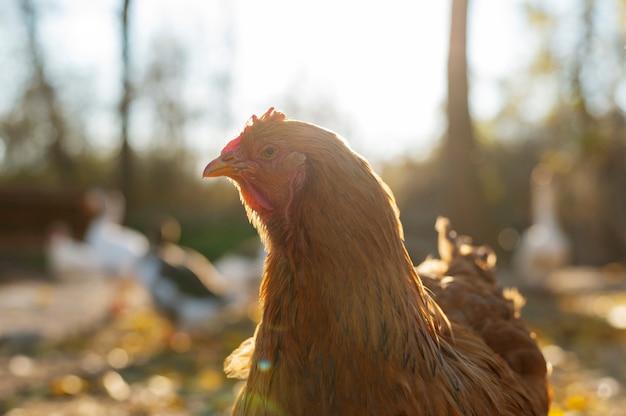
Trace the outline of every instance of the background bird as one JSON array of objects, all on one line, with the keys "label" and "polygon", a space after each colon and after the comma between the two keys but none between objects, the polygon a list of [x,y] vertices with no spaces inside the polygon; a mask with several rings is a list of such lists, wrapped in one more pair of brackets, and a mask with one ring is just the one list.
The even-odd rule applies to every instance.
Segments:
[{"label": "background bird", "polygon": [[123,195],[118,191],[105,191],[97,189],[90,192],[87,198],[89,204],[96,215],[86,230],[85,241],[96,255],[98,262],[106,273],[118,276],[126,277],[135,275],[140,261],[149,251],[149,241],[142,233],[121,224],[125,214],[125,201]]},{"label": "background bird", "polygon": [[56,278],[64,279],[69,278],[90,278],[101,276],[104,268],[101,263],[100,258],[92,246],[82,241],[73,238],[69,225],[61,221],[57,221],[49,228],[48,237],[46,243],[46,254],[47,266],[50,274]]},{"label": "background bird", "polygon": [[[253,338],[246,341],[226,360],[225,369],[228,375],[248,378],[233,408],[233,414],[260,415],[278,414],[485,415],[547,414],[549,404],[546,364],[529,332],[519,319],[520,298],[512,292],[503,296],[488,271],[492,260],[453,242],[449,228],[440,224],[442,259],[423,268],[432,272],[428,291],[417,274],[404,246],[398,209],[391,191],[364,160],[347,146],[336,134],[314,125],[290,119],[272,108],[260,117],[253,116],[240,136],[230,142],[204,170],[203,177],[228,176],[238,188],[250,220],[256,227],[268,251],[260,294],[263,316]],[[481,326],[481,319],[495,321],[500,332]],[[519,342],[530,351],[519,351]],[[516,338],[508,337],[509,325]]]},{"label": "background bird", "polygon": [[168,217],[162,221],[152,237],[150,250],[142,259],[138,268],[138,275],[139,279],[149,291],[156,307],[163,313],[177,323],[181,328],[187,329],[205,325],[216,318],[222,310],[230,301],[230,292],[228,283],[208,259],[198,252],[189,248],[177,245],[180,235],[180,225],[174,218]]},{"label": "background bird", "polygon": [[555,183],[554,174],[550,167],[544,164],[539,164],[533,169],[531,177],[531,200],[532,226],[522,233],[520,243],[514,257],[514,264],[518,272],[528,285],[536,287],[548,287],[546,280],[550,273],[569,264],[571,256],[571,244],[559,221],[557,202],[558,190]]}]

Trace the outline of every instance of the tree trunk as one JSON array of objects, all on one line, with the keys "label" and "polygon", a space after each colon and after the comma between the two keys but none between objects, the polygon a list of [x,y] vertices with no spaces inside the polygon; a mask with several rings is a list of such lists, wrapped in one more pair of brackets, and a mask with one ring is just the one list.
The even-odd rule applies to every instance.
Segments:
[{"label": "tree trunk", "polygon": [[31,58],[34,71],[32,82],[39,98],[43,103],[45,110],[45,117],[50,124],[49,134],[50,138],[50,143],[47,149],[47,156],[51,165],[65,185],[76,180],[76,165],[65,149],[68,136],[68,128],[57,97],[57,92],[46,75],[44,59],[40,49],[37,27],[37,14],[31,0],[21,0],[21,6],[22,14],[26,27],[28,42],[28,48]]},{"label": "tree trunk", "polygon": [[120,167],[118,181],[118,186],[125,198],[127,213],[131,213],[134,208],[133,192],[134,190],[134,165],[133,154],[129,139],[128,130],[129,124],[130,106],[132,99],[132,92],[130,78],[129,43],[128,37],[129,31],[129,23],[128,14],[131,0],[123,0],[121,19],[122,69],[122,95],[119,105],[121,144],[119,157]]},{"label": "tree trunk", "polygon": [[453,0],[448,63],[448,129],[442,146],[441,165],[443,205],[442,211],[449,216],[454,226],[460,233],[471,235],[479,243],[491,243],[495,240],[493,220],[484,196],[478,174],[476,161],[479,151],[473,132],[469,109],[468,96],[467,57],[466,49],[467,43],[467,26],[468,0]]}]

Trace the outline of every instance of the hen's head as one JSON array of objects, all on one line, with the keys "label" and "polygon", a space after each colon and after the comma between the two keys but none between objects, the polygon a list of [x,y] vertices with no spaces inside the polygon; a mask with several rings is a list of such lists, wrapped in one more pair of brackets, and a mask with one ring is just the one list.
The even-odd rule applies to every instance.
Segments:
[{"label": "hen's head", "polygon": [[390,211],[392,216],[395,206],[390,191],[372,170],[367,162],[351,150],[341,138],[334,133],[313,124],[287,119],[283,113],[271,108],[260,117],[253,116],[248,122],[242,133],[224,147],[219,157],[209,163],[204,170],[203,178],[225,176],[233,180],[238,187],[251,219],[258,226],[269,227],[273,224],[283,225],[293,223],[302,226],[302,215],[317,221],[320,226],[333,227],[332,216],[342,218],[348,215],[352,217],[360,210],[366,217],[375,209],[379,216],[381,208]]},{"label": "hen's head", "polygon": [[305,167],[306,155],[294,147],[293,136],[294,132],[282,113],[271,108],[261,117],[253,116],[248,122],[242,133],[223,148],[220,156],[208,164],[203,173],[203,178],[223,176],[229,177],[238,185],[244,203],[262,219],[266,219],[275,214],[288,209],[294,195],[302,185],[305,175]]}]

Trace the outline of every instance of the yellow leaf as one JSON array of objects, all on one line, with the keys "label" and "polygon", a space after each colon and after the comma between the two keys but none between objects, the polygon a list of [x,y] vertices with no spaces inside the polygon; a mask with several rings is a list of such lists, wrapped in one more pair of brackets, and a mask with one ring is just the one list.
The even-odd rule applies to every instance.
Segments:
[{"label": "yellow leaf", "polygon": [[565,413],[561,408],[557,407],[552,407],[549,411],[548,416],[565,416]]},{"label": "yellow leaf", "polygon": [[589,404],[587,398],[583,396],[579,395],[575,395],[566,398],[564,402],[567,409],[574,410],[583,411],[589,408]]}]

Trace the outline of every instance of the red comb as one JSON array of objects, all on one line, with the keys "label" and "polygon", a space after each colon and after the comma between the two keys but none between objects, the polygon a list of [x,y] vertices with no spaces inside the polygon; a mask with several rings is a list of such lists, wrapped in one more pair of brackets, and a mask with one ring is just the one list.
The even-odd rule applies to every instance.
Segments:
[{"label": "red comb", "polygon": [[221,153],[227,152],[228,151],[236,147],[240,144],[241,140],[241,135],[236,138],[232,140],[222,149]]},{"label": "red comb", "polygon": [[242,137],[249,133],[250,131],[256,123],[261,122],[261,123],[282,121],[286,118],[285,114],[279,111],[276,111],[274,107],[270,107],[260,118],[254,115],[248,120],[244,129],[240,135],[236,138],[232,140],[222,149],[222,153],[226,152],[240,145]]},{"label": "red comb", "polygon": [[286,118],[285,114],[279,111],[276,111],[274,107],[270,107],[261,117],[260,119],[264,121],[281,121],[285,119]]}]

